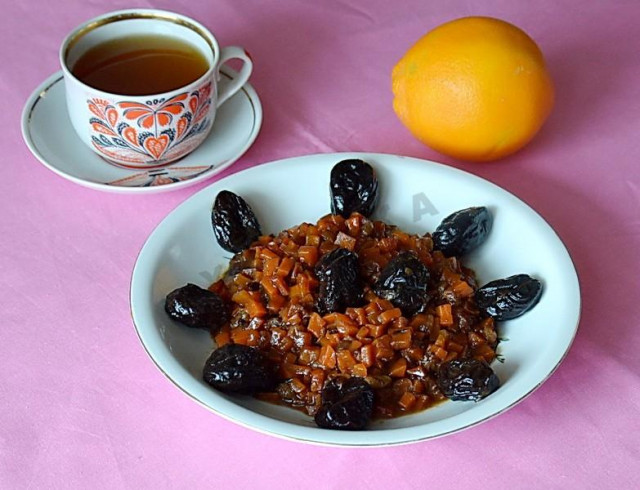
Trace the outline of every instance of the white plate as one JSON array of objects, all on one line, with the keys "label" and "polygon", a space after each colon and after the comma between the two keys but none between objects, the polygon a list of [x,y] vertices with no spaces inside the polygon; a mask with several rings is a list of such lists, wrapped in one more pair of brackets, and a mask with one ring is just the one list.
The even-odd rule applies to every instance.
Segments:
[{"label": "white plate", "polygon": [[[154,193],[175,190],[192,185],[212,177],[233,163],[242,156],[256,139],[262,123],[262,108],[257,94],[250,84],[246,85],[218,109],[211,133],[197,149],[174,164],[155,170],[129,170],[112,165],[88,148],[76,135],[67,114],[62,71],[51,76],[36,88],[25,104],[22,115],[22,133],[27,146],[40,162],[55,173],[75,183],[97,190],[121,193]],[[235,72],[223,65],[220,83],[223,87]]]},{"label": "white plate", "polygon": [[[177,207],[153,232],[142,249],[133,272],[131,288],[131,311],[138,335],[151,358],[165,375],[189,396],[220,415],[245,426],[277,436],[321,444],[352,446],[375,446],[414,442],[452,433],[482,422],[512,407],[540,386],[557,367],[567,353],[577,330],[580,310],[580,294],[577,276],[569,254],[552,228],[531,208],[508,192],[482,179],[450,167],[422,160],[381,154],[350,153],[314,155],[283,160],[259,166],[228,177],[202,190]],[[189,329],[171,321],[162,310],[166,293],[191,281],[205,288],[224,270],[230,255],[217,245],[211,228],[210,209],[219,190],[228,189],[244,197],[254,209],[265,233],[274,233],[305,221],[314,222],[330,211],[329,176],[331,167],[340,160],[353,157],[365,159],[373,165],[379,175],[381,194],[376,217],[415,233],[433,231],[443,218],[453,212],[470,206],[485,205],[493,212],[494,224],[489,239],[464,261],[475,269],[481,283],[519,273],[527,273],[543,281],[543,295],[537,306],[518,319],[500,324],[499,334],[509,340],[500,343],[498,351],[505,363],[495,362],[493,366],[502,383],[500,389],[480,402],[447,402],[417,414],[375,423],[367,431],[343,432],[317,428],[312,419],[295,410],[258,401],[250,397],[230,397],[213,390],[201,380],[202,366],[214,346],[208,333]]]}]

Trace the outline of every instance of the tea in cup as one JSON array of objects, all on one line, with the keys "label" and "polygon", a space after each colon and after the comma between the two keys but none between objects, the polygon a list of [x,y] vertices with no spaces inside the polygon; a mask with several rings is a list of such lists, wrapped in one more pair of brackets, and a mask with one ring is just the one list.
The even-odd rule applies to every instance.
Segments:
[{"label": "tea in cup", "polygon": [[[108,161],[127,168],[152,169],[171,163],[193,151],[209,134],[218,108],[246,83],[252,71],[252,61],[243,48],[232,46],[220,49],[214,35],[198,22],[181,15],[165,11],[137,9],[109,13],[84,23],[67,36],[60,49],[60,61],[63,69],[68,113],[75,131],[84,143]],[[225,86],[219,89],[220,67],[233,57],[244,61],[241,71]]]}]

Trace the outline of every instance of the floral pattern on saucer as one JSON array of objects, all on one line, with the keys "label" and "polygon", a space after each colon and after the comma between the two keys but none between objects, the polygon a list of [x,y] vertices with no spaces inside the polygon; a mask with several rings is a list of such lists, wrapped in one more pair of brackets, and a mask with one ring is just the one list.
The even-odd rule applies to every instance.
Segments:
[{"label": "floral pattern on saucer", "polygon": [[131,187],[152,187],[170,184],[191,179],[211,170],[215,166],[179,167],[165,168],[147,171],[139,173],[120,179],[106,183],[105,185]]}]

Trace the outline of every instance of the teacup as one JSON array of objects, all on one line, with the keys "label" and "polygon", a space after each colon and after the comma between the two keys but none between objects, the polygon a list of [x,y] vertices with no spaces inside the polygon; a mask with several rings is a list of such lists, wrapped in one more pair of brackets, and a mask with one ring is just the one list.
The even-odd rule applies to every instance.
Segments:
[{"label": "teacup", "polygon": [[[92,19],[77,27],[65,38],[60,49],[60,61],[63,71],[68,112],[73,126],[80,139],[94,151],[111,163],[132,169],[152,169],[168,164],[183,157],[195,149],[209,134],[215,118],[216,110],[246,83],[252,71],[252,60],[242,47],[231,46],[220,49],[214,35],[201,24],[187,17],[167,11],[137,9],[113,12]],[[165,36],[179,40],[195,49],[206,61],[205,72],[196,79],[179,87],[159,93],[132,95],[101,90],[82,81],[73,72],[75,64],[90,50],[102,45],[107,46],[122,39],[145,35]],[[244,63],[238,74],[222,88],[218,86],[221,65],[233,58],[240,58]]]}]

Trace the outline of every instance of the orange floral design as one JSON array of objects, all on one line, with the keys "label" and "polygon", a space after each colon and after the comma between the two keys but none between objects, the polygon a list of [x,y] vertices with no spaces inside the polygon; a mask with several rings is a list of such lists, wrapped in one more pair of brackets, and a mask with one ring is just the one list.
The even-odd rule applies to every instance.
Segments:
[{"label": "orange floral design", "polygon": [[155,99],[144,102],[123,101],[115,102],[96,98],[87,100],[87,106],[91,114],[89,121],[92,132],[92,145],[103,155],[124,165],[128,163],[157,166],[180,157],[194,147],[205,137],[210,126],[209,109],[211,105],[211,83],[207,83],[196,90],[179,94],[167,100]]},{"label": "orange floral design", "polygon": [[122,102],[117,105],[124,109],[123,114],[126,119],[131,120],[137,120],[138,126],[146,129],[150,129],[155,125],[162,127],[168,126],[172,121],[174,116],[181,114],[186,106],[181,102],[189,96],[185,93],[176,96],[158,105],[150,105],[134,102]]}]

